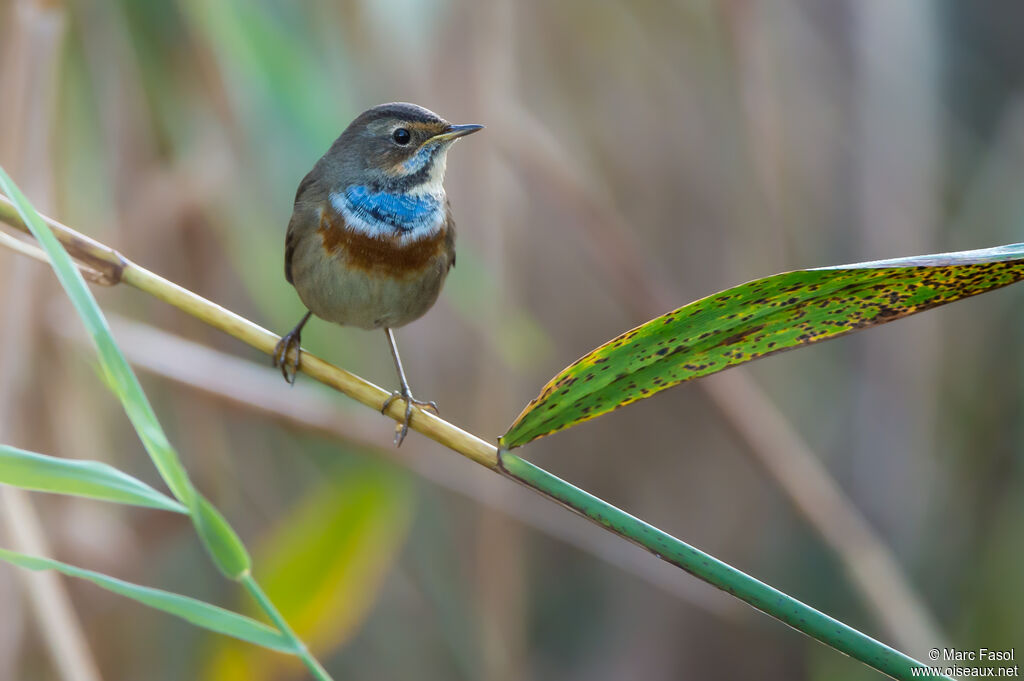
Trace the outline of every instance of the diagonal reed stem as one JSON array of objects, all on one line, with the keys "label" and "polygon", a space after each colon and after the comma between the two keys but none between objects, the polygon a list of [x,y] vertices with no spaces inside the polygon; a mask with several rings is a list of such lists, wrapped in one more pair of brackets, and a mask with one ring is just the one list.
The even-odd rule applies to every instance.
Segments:
[{"label": "diagonal reed stem", "polygon": [[319,681],[332,681],[331,677],[289,625],[280,613],[277,608],[260,586],[250,574],[246,573],[239,581],[267,615],[282,634],[288,638],[296,649],[296,654],[302,661],[313,676]]},{"label": "diagonal reed stem", "polygon": [[[925,665],[718,560],[525,461],[416,406],[411,428],[472,460],[547,497],[613,533],[640,546],[664,560],[725,591],[811,637],[891,677],[902,680],[916,678],[913,670]],[[59,239],[77,261],[101,273],[110,284],[123,282],[168,303],[271,356],[279,337],[254,323],[134,263],[113,250],[51,219],[45,218]],[[300,371],[379,411],[391,393],[304,350]],[[11,202],[0,196],[0,219],[23,231],[27,231]],[[404,418],[405,402],[396,399],[384,413],[400,423]]]}]

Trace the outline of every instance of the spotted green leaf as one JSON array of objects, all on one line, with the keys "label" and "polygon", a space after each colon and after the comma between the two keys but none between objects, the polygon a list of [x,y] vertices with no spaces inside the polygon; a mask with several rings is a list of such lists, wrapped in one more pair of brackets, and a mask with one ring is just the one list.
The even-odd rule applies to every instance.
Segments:
[{"label": "spotted green leaf", "polygon": [[1015,283],[1024,277],[1024,243],[988,249],[921,256],[783,273],[755,280],[690,303],[618,336],[574,362],[552,379],[518,417],[500,441],[504,447],[513,448],[603,414],[689,380],[712,374],[774,353],[827,340]]},{"label": "spotted green leaf", "polygon": [[253,619],[187,596],[130,583],[107,575],[45,558],[32,556],[0,548],[0,560],[34,571],[54,570],[71,577],[87,580],[105,589],[181,618],[197,626],[270,649],[295,654],[297,649],[288,639],[276,630]]}]

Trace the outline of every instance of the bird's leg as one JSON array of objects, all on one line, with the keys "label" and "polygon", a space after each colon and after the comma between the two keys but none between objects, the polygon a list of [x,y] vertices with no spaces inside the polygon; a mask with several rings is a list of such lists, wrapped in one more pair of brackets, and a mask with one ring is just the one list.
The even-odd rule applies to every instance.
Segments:
[{"label": "bird's leg", "polygon": [[[295,327],[281,338],[277,344],[273,356],[273,365],[280,368],[284,378],[290,385],[294,385],[301,360],[301,331],[310,318],[312,312],[308,311]],[[294,348],[294,359],[289,363],[289,355]]]},{"label": "bird's leg", "polygon": [[400,446],[406,437],[412,417],[412,406],[416,405],[438,414],[436,402],[418,400],[413,397],[407,381],[397,348],[392,330],[385,327],[385,332],[400,381],[401,389],[393,392],[384,402],[381,409],[382,413],[386,412],[388,408],[395,399],[403,399],[406,404],[404,421],[396,427],[395,445]]}]

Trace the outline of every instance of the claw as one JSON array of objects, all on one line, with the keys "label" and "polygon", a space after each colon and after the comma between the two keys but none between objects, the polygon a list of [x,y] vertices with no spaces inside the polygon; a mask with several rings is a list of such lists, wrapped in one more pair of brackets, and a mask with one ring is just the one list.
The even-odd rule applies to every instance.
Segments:
[{"label": "claw", "polygon": [[[294,385],[301,363],[301,333],[302,329],[312,314],[308,312],[293,329],[282,337],[275,347],[272,359],[274,367],[280,367],[282,375],[289,385]],[[294,359],[289,363],[289,356],[294,348]]]},{"label": "claw", "polygon": [[394,391],[384,402],[380,410],[384,414],[395,400],[400,399],[406,402],[404,418],[402,422],[396,424],[394,443],[396,447],[400,446],[404,440],[409,430],[413,414],[413,404],[436,415],[438,414],[438,409],[435,401],[424,401],[415,399],[407,389]]},{"label": "claw", "polygon": [[[300,340],[296,335],[289,333],[280,340],[275,348],[273,359],[273,365],[280,368],[283,377],[290,385],[294,385],[301,362],[301,349]],[[289,356],[294,348],[294,353],[293,358],[289,362]]]}]

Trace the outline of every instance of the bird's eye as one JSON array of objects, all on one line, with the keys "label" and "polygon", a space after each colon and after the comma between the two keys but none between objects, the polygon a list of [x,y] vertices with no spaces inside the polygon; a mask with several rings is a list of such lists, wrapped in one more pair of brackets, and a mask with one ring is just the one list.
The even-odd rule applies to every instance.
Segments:
[{"label": "bird's eye", "polygon": [[395,129],[392,135],[394,141],[398,144],[403,146],[409,143],[411,139],[411,133],[405,128],[400,127]]}]

